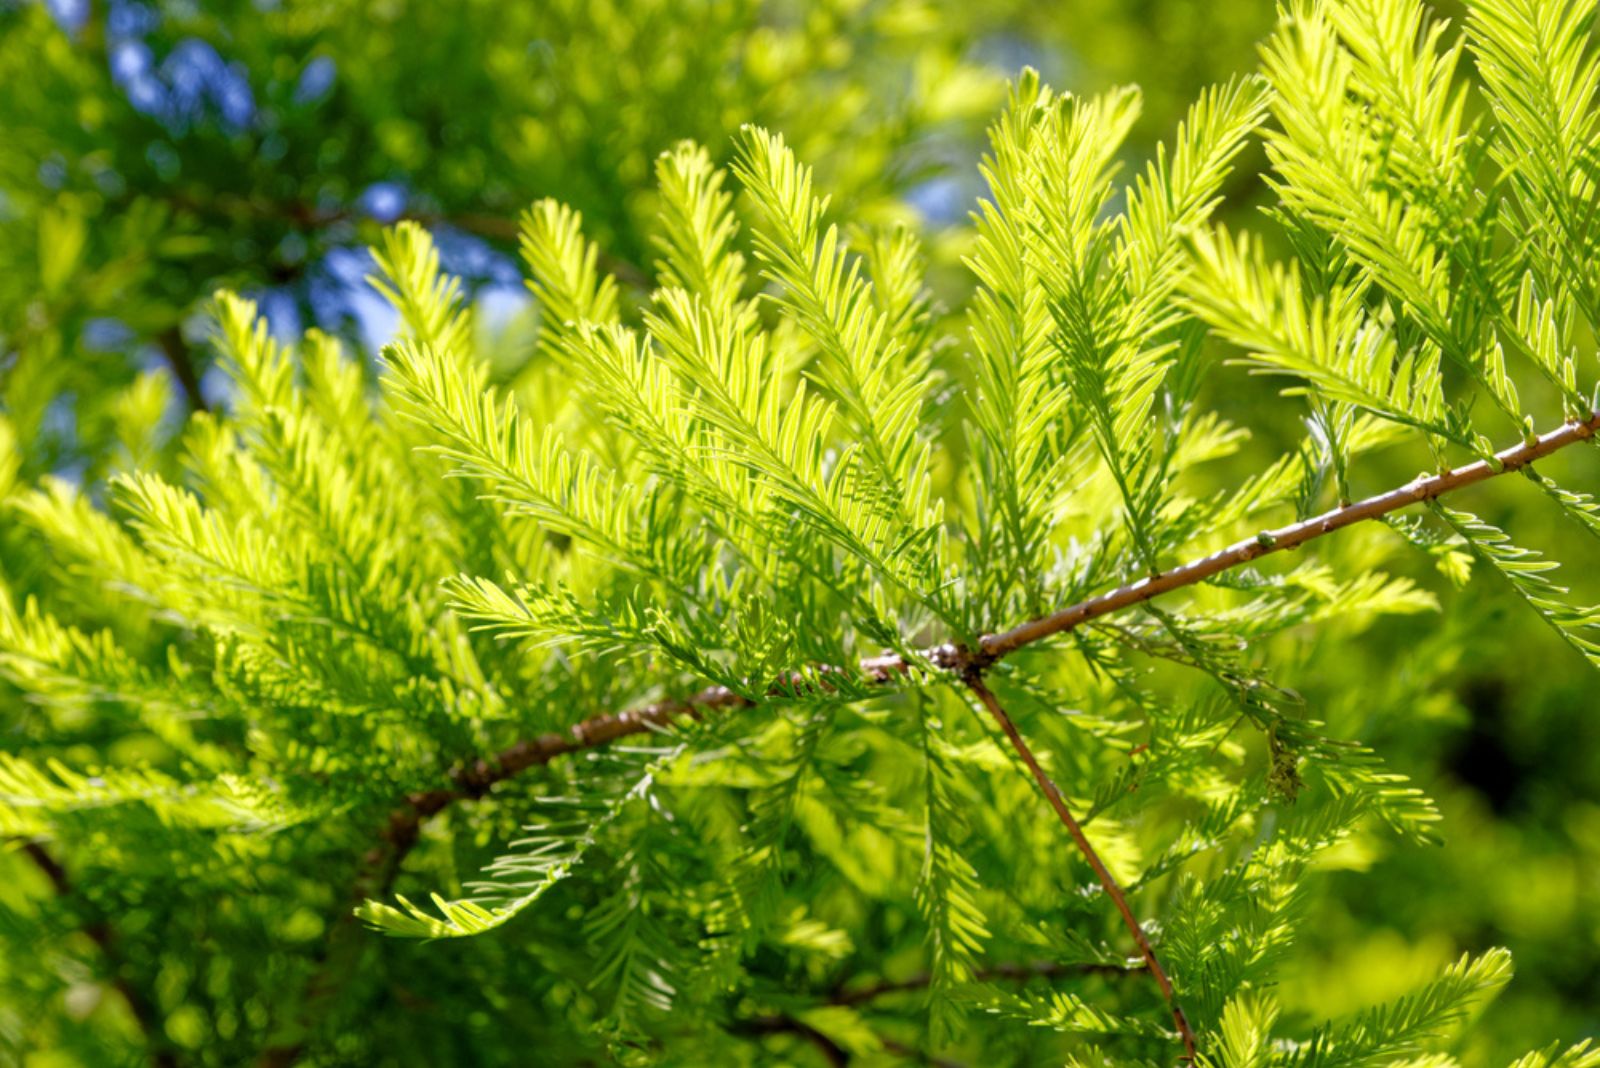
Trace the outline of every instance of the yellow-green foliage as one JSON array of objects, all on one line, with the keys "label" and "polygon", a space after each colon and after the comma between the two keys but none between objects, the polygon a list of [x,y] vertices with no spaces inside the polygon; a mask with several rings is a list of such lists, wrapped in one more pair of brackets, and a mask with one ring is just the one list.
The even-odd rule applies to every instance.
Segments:
[{"label": "yellow-green foliage", "polygon": [[[914,228],[834,202],[783,133],[747,124],[726,143],[671,146],[639,186],[596,243],[575,208],[543,199],[521,216],[520,247],[539,324],[510,365],[490,362],[483,324],[419,221],[382,230],[371,285],[395,311],[398,333],[373,364],[327,332],[277,337],[253,301],[224,290],[209,313],[227,403],[187,417],[173,463],[159,446],[160,379],[141,379],[118,400],[122,444],[108,479],[35,478],[13,417],[0,422],[1,832],[33,882],[1,892],[0,1051],[30,1049],[30,1003],[69,1013],[92,991],[129,1010],[85,1048],[163,1063],[829,1063],[1164,1064],[1183,1054],[1170,999],[1197,1034],[1197,1067],[1444,1065],[1458,1031],[1512,977],[1509,953],[1487,945],[1336,1020],[1283,984],[1319,966],[1302,948],[1319,885],[1431,847],[1450,826],[1428,794],[1355,737],[1427,713],[1463,643],[1427,572],[1497,574],[1590,663],[1600,662],[1600,610],[1575,605],[1545,558],[1448,500],[1229,570],[991,662],[972,655],[982,636],[1125,586],[1392,487],[1394,463],[1458,469],[1557,426],[1594,421],[1596,68],[1584,10],[1567,0],[1480,0],[1459,33],[1410,0],[1303,0],[1285,7],[1256,72],[1205,90],[1149,163],[1121,176],[1139,92],[1061,93],[1024,71],[992,128],[956,307],[935,300]],[[969,685],[985,672],[1095,849],[1068,838]],[[1570,518],[1592,552],[1600,515],[1591,495],[1529,468],[1548,516]],[[1274,377],[1272,432],[1256,443],[1230,400],[1241,366]],[[1271,212],[1225,227],[1213,218],[1264,144]],[[1403,663],[1385,646],[1400,618],[1428,614],[1439,640]],[[1112,899],[1123,892],[1174,989],[1163,993]],[[1564,1033],[1519,1068],[1597,1064]],[[612,272],[647,247],[658,257],[646,280]],[[646,4],[622,23],[639,36],[665,10]],[[617,237],[646,203],[638,247]]]}]

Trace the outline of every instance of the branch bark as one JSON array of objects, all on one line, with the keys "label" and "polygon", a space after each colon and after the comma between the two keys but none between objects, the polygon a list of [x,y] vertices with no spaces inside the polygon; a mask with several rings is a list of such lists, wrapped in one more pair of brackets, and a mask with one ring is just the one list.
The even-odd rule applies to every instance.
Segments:
[{"label": "branch bark", "polygon": [[984,683],[980,672],[973,670],[963,680],[999,725],[1081,853],[1091,866],[1101,886],[1114,903],[1169,1007],[1186,1052],[1186,1059],[1193,1065],[1197,1057],[1196,1037],[1179,1002],[1172,984],[1142,926],[1134,915],[1123,891],[1068,808],[1057,786],[1044,770],[995,695]]}]

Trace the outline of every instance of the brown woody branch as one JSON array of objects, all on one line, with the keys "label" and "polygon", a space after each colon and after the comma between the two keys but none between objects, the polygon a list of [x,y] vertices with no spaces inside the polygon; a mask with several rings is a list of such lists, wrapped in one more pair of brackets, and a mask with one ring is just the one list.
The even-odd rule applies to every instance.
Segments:
[{"label": "brown woody branch", "polygon": [[750,702],[725,686],[709,686],[685,700],[662,700],[635,710],[601,715],[581,722],[564,731],[517,742],[493,756],[451,770],[452,786],[408,795],[404,806],[392,812],[382,834],[382,841],[366,856],[367,869],[379,873],[375,881],[381,893],[389,888],[403,858],[417,841],[422,821],[460,800],[481,798],[498,783],[563,754],[603,745],[626,736],[659,728],[681,717],[697,716],[707,711],[749,706]]},{"label": "brown woody branch", "polygon": [[1089,863],[1106,894],[1111,898],[1131,935],[1145,963],[1167,1002],[1185,1049],[1187,1060],[1194,1065],[1197,1057],[1196,1037],[1178,1000],[1172,984],[1142,926],[1133,914],[1122,888],[1106,866],[1067,806],[1057,786],[1044,770],[1007,713],[983,681],[980,672],[973,670],[963,680],[997,722],[1082,854]]}]

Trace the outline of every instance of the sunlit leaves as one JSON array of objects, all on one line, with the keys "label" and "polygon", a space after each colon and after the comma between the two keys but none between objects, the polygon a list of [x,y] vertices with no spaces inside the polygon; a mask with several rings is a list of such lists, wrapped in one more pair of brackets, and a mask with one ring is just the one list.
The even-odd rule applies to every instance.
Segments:
[{"label": "sunlit leaves", "polygon": [[[25,486],[14,424],[0,421],[0,501],[17,522],[19,596],[0,601],[0,672],[28,743],[60,733],[62,745],[0,761],[0,818],[8,832],[94,850],[155,826],[204,863],[207,836],[305,842],[354,889],[317,887],[315,906],[407,938],[471,938],[460,959],[501,968],[528,958],[557,1020],[639,1060],[692,1032],[708,1051],[793,1040],[825,1052],[976,1051],[1045,1062],[1153,1064],[1178,1048],[1149,960],[1130,955],[1130,922],[1163,959],[1208,1065],[1365,1064],[1424,1054],[1506,976],[1500,954],[1461,964],[1408,998],[1323,1026],[1268,994],[1304,923],[1315,868],[1434,840],[1440,813],[1429,797],[1347,733],[1404,718],[1453,665],[1429,658],[1402,687],[1349,689],[1344,658],[1383,652],[1375,620],[1451,609],[1440,582],[1395,569],[1390,557],[1413,546],[1462,583],[1473,553],[1593,662],[1600,619],[1550,580],[1549,563],[1463,511],[1392,515],[1295,559],[1258,557],[1132,605],[1136,582],[1235,543],[1271,549],[1282,524],[1347,507],[1400,465],[1465,463],[1560,419],[1585,432],[1592,342],[1593,59],[1573,4],[1484,3],[1464,40],[1408,0],[1289,4],[1263,70],[1202,92],[1168,144],[1136,164],[1137,91],[1060,95],[1025,73],[993,128],[969,240],[923,242],[878,205],[839,205],[782,134],[749,127],[731,144],[674,144],[627,208],[655,212],[653,275],[557,201],[534,203],[519,228],[537,327],[486,360],[466,285],[443,272],[434,239],[412,222],[384,232],[372,282],[399,320],[376,372],[326,333],[276,337],[247,299],[219,296],[215,339],[232,403],[186,424],[179,462],[98,484]],[[1128,911],[1052,822],[989,722],[959,714],[950,690],[987,672],[1124,887]],[[996,663],[969,653],[984,634],[1084,602],[1125,608]],[[1260,138],[1271,162],[1269,218],[1215,225],[1218,206],[1255,195],[1233,171]],[[1307,407],[1275,403],[1259,427],[1236,411],[1241,366],[1280,378]],[[1541,463],[1535,486],[1588,536],[1600,532],[1600,507]],[[133,468],[161,397],[147,382],[125,398]],[[132,756],[87,774],[75,756],[120,732]],[[967,289],[945,277],[964,253]],[[286,845],[267,875],[301,859]]]}]

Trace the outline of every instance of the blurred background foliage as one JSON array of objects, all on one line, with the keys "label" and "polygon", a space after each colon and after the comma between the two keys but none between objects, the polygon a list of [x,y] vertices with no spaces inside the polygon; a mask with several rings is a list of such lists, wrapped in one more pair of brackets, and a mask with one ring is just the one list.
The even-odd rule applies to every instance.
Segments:
[{"label": "blurred background foliage", "polygon": [[[1035,65],[1053,85],[1080,93],[1135,81],[1146,94],[1132,157],[1168,135],[1197,88],[1254,65],[1254,45],[1275,19],[1270,0],[991,0],[543,0],[525,5],[488,0],[179,0],[0,3],[0,405],[23,445],[17,483],[54,473],[93,488],[117,468],[163,465],[185,411],[229,402],[208,350],[205,304],[219,285],[254,295],[285,336],[315,324],[371,354],[393,327],[367,286],[368,244],[383,223],[414,217],[435,230],[448,269],[468,283],[506,380],[526,358],[536,316],[513,260],[517,216],[535,197],[552,196],[578,207],[621,282],[639,284],[651,259],[652,160],[675,140],[694,137],[722,158],[741,122],[781,129],[843,207],[862,218],[911,220],[927,234],[935,284],[952,315],[962,313],[967,212],[978,192],[983,129],[1020,66]],[[1364,738],[1443,803],[1445,845],[1424,850],[1373,839],[1341,851],[1309,885],[1318,920],[1303,934],[1284,989],[1286,1009],[1324,1018],[1397,994],[1466,950],[1508,945],[1520,975],[1475,1032],[1467,1063],[1499,1064],[1526,1047],[1600,1033],[1600,726],[1589,669],[1490,577],[1460,588],[1417,569],[1444,611],[1388,621],[1325,650],[1286,647],[1273,655],[1334,734]],[[94,1029],[126,1027],[114,1002],[84,992],[66,958],[48,981],[33,962],[0,961],[11,997],[32,981],[44,1010],[8,1018],[58,1054],[35,1063],[93,1063]],[[1210,386],[1214,403],[1258,438],[1215,473],[1226,487],[1295,439],[1301,408],[1235,370],[1218,367]],[[1533,487],[1496,485],[1464,503],[1560,558],[1582,562],[1585,544],[1552,525]],[[510,943],[488,942],[467,961],[384,950],[391,972],[444,967],[508,978],[537,968]],[[492,1004],[417,1028],[411,1037],[448,1061],[448,1030],[500,1027],[504,1013]],[[216,1041],[218,1024],[197,995],[167,1026],[178,1045]],[[1252,158],[1230,188],[1224,212],[1246,226],[1264,197]],[[59,600],[45,546],[33,548],[33,565],[5,578],[17,591]],[[293,955],[317,930],[262,930],[280,949],[266,959],[291,982],[304,966]],[[1564,484],[1600,490],[1592,452],[1558,458]],[[228,981],[186,973],[180,947],[157,971],[172,991]],[[1416,473],[1410,455],[1365,470],[1368,492]],[[1351,569],[1375,558],[1375,536],[1351,533],[1336,551]],[[0,884],[0,911],[29,909],[47,887]],[[21,719],[0,707],[0,730]]]}]

